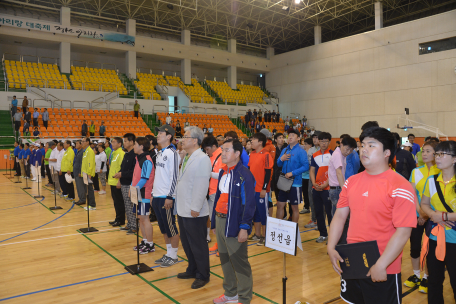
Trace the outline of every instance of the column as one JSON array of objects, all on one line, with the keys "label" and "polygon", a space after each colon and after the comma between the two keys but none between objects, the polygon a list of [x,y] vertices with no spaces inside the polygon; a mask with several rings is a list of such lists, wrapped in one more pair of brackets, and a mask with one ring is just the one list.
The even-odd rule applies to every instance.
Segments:
[{"label": "column", "polygon": [[186,29],[185,29],[181,31],[181,43],[184,45],[188,45],[188,47],[191,43],[191,39],[190,30]]},{"label": "column", "polygon": [[228,39],[228,52],[235,54],[236,52],[236,39]]},{"label": "column", "polygon": [[322,34],[321,27],[322,26],[318,25],[314,27],[314,37],[315,45],[323,43],[322,42]]},{"label": "column", "polygon": [[[126,67],[126,75],[127,77],[136,78],[136,51],[128,51],[125,53]],[[126,22],[126,34],[132,36],[136,36],[136,21],[133,19],[127,19]]]},{"label": "column", "polygon": [[271,59],[272,57],[273,55],[274,57],[275,52],[273,47],[267,47],[266,51],[267,59]]},{"label": "column", "polygon": [[60,53],[59,64],[61,73],[71,73],[70,66],[71,44],[68,42],[61,42],[60,45]]},{"label": "column", "polygon": [[374,3],[375,15],[375,30],[377,30],[383,28],[383,6],[382,2],[378,2],[380,1]]},{"label": "column", "polygon": [[60,10],[60,24],[64,27],[69,27],[71,23],[70,21],[70,17],[71,9],[68,7],[64,7],[62,6]]},{"label": "column", "polygon": [[235,66],[231,66],[227,68],[228,79],[227,80],[229,86],[233,89],[237,89],[237,67]]},{"label": "column", "polygon": [[181,79],[184,84],[191,84],[191,60],[189,59],[182,59],[181,62]]}]

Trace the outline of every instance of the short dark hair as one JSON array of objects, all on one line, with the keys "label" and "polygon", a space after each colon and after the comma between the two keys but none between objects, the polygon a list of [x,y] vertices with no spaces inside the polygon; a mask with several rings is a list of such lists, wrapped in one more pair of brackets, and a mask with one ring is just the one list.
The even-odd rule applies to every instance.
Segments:
[{"label": "short dark hair", "polygon": [[226,137],[230,137],[234,139],[238,139],[238,135],[237,134],[235,131],[229,131],[224,134],[225,139]]},{"label": "short dark hair", "polygon": [[346,136],[344,136],[341,140],[341,144],[345,146],[349,146],[351,148],[355,149],[357,146],[356,140],[350,136],[348,135]]},{"label": "short dark hair", "polygon": [[322,132],[318,134],[318,139],[321,140],[327,139],[327,140],[331,141],[332,137],[330,133],[328,132]]},{"label": "short dark hair", "polygon": [[409,138],[411,136],[415,137],[415,135],[411,133],[409,134],[408,134],[407,138]]},{"label": "short dark hair", "polygon": [[359,138],[361,142],[367,137],[373,138],[382,143],[383,147],[383,151],[390,150],[390,155],[388,163],[392,162],[395,156],[397,148],[397,139],[393,133],[384,128],[378,127],[372,127],[363,131]]},{"label": "short dark hair", "polygon": [[45,146],[44,143],[40,143],[40,146],[43,147]]},{"label": "short dark hair", "polygon": [[60,142],[56,145],[63,147],[63,142]]},{"label": "short dark hair", "polygon": [[114,137],[113,140],[116,140],[117,143],[123,144],[123,142],[122,138],[118,137]]},{"label": "short dark hair", "polygon": [[101,143],[97,146],[100,147],[104,150],[106,149],[105,145],[102,143]]},{"label": "short dark hair", "polygon": [[307,138],[303,141],[306,143],[312,146],[313,147],[314,146],[312,138]]},{"label": "short dark hair", "polygon": [[211,147],[215,146],[218,147],[218,142],[216,138],[212,136],[208,136],[204,138],[201,145],[203,150],[204,149],[207,147]]},{"label": "short dark hair", "polygon": [[379,125],[377,121],[368,121],[362,125],[361,130],[364,131],[368,129],[368,128],[375,127],[379,127]]},{"label": "short dark hair", "polygon": [[24,144],[20,144],[20,147],[23,148],[24,148]]},{"label": "short dark hair", "polygon": [[348,134],[342,134],[341,136],[340,134],[340,139],[341,139],[347,136],[351,136]]},{"label": "short dark hair", "polygon": [[283,136],[283,134],[281,133],[276,133],[274,136],[274,140],[278,140],[276,139],[280,136]]},{"label": "short dark hair", "polygon": [[106,141],[110,141],[110,137],[106,137],[105,139]]},{"label": "short dark hair", "polygon": [[260,132],[254,133],[252,137],[257,139],[257,140],[262,142],[262,147],[265,147],[267,140],[266,136],[262,133]]},{"label": "short dark hair", "polygon": [[29,143],[25,143],[25,146],[29,147],[31,145]]},{"label": "short dark hair", "polygon": [[72,142],[70,140],[66,140],[65,143],[71,146]]},{"label": "short dark hair", "polygon": [[396,132],[392,132],[392,134],[396,140],[397,141],[401,141],[401,139],[400,135]]},{"label": "short dark hair", "polygon": [[136,141],[138,144],[138,145],[143,146],[143,151],[146,152],[144,151],[149,151],[150,149],[150,141],[145,137],[138,137],[137,136]]},{"label": "short dark hair", "polygon": [[240,158],[241,156],[243,151],[243,147],[241,142],[237,139],[229,139],[224,142],[225,143],[232,143],[234,151],[236,152],[236,151],[240,152]]},{"label": "short dark hair", "polygon": [[85,137],[87,138],[84,138],[86,142],[88,142],[90,145],[91,141],[89,137]]},{"label": "short dark hair", "polygon": [[135,134],[131,133],[128,133],[124,134],[123,138],[126,139],[131,142],[131,141],[135,142],[136,137]]}]

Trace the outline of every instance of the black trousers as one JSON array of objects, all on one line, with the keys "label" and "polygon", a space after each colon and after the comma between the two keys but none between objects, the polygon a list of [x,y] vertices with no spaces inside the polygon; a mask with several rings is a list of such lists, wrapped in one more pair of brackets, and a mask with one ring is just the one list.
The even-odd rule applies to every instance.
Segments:
[{"label": "black trousers", "polygon": [[94,190],[99,191],[100,189],[98,175],[98,174],[97,172],[93,178],[93,184]]},{"label": "black trousers", "polygon": [[43,121],[43,124],[46,129],[48,128],[48,121]]},{"label": "black trousers", "polygon": [[24,166],[25,168],[25,173],[26,177],[29,177],[30,179],[30,163],[26,163],[28,164]]},{"label": "black trousers", "polygon": [[45,166],[43,161],[41,167],[40,165],[41,169],[41,177],[44,178],[45,176]]},{"label": "black trousers", "polygon": [[139,111],[134,111],[134,115],[137,119],[138,117]]},{"label": "black trousers", "polygon": [[446,242],[446,253],[444,261],[437,260],[435,253],[437,242],[430,239],[429,242],[429,252],[427,258],[427,265],[429,273],[428,282],[428,304],[444,304],[443,289],[443,283],[445,279],[445,267],[448,272],[453,293],[454,298],[456,301],[456,244]]},{"label": "black trousers", "polygon": [[317,191],[314,188],[312,191],[314,206],[316,212],[317,222],[318,229],[320,233],[320,236],[327,237],[328,235],[325,218],[325,210],[328,221],[328,225],[330,225],[332,218],[332,204],[329,198],[329,190]]},{"label": "black trousers", "polygon": [[24,115],[24,117],[27,109],[27,108],[28,107],[22,107],[22,110]]},{"label": "black trousers", "polygon": [[16,172],[17,175],[21,175],[21,171],[20,164],[16,161],[18,161],[18,157],[15,157],[14,168]]},{"label": "black trousers", "polygon": [[188,260],[188,265],[186,272],[189,274],[195,275],[197,279],[208,281],[210,276],[209,250],[206,238],[207,234],[207,229],[206,225],[208,218],[208,216],[193,218],[182,217],[178,215],[178,221],[180,232],[180,237],[182,245]]},{"label": "black trousers", "polygon": [[111,194],[114,202],[114,206],[116,214],[116,216],[115,221],[121,223],[121,224],[125,224],[125,207],[122,194],[121,189],[117,189],[116,186],[111,186]]},{"label": "black trousers", "polygon": [[47,175],[49,184],[53,184],[52,176],[51,174],[49,165],[45,165],[46,175]]},{"label": "black trousers", "polygon": [[304,204],[304,208],[310,210],[310,204],[308,190],[309,179],[302,179],[302,192]]},{"label": "black trousers", "polygon": [[18,132],[21,126],[21,121],[15,121],[15,131]]},{"label": "black trousers", "polygon": [[410,238],[410,254],[411,258],[415,259],[416,258],[420,258],[421,249],[422,245],[422,240],[425,228],[427,224],[427,222],[423,225],[419,225],[419,224],[414,228],[412,230]]},{"label": "black trousers", "polygon": [[67,183],[65,178],[65,174],[63,171],[61,175],[58,175],[60,187],[62,191],[63,196],[64,195],[68,195],[67,187]]},{"label": "black trousers", "polygon": [[38,118],[33,118],[33,126],[36,127],[38,126]]},{"label": "black trousers", "polygon": [[[73,182],[69,183],[67,182],[65,178],[64,179],[65,187],[68,194],[68,198],[76,199],[75,198],[75,193],[74,186]],[[73,177],[74,177],[72,172],[71,175]],[[63,175],[66,173],[61,174]]]}]

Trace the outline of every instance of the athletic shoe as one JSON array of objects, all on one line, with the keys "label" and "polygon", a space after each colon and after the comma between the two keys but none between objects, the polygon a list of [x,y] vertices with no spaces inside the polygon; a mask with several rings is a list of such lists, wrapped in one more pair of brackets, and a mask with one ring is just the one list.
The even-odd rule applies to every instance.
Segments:
[{"label": "athletic shoe", "polygon": [[303,226],[306,228],[313,228],[317,227],[317,223],[312,221],[312,220],[307,224]]},{"label": "athletic shoe", "polygon": [[257,246],[264,246],[265,245],[265,241],[264,237],[261,237],[259,243],[258,241]]},{"label": "athletic shoe", "polygon": [[30,180],[32,181],[36,181],[36,179],[34,178],[32,179]]},{"label": "athletic shoe", "polygon": [[94,190],[94,192],[99,192],[101,190]]},{"label": "athletic shoe", "polygon": [[130,229],[129,229],[126,234],[128,235],[132,235],[136,233],[136,230]]},{"label": "athletic shoe", "polygon": [[327,241],[328,237],[321,236],[317,238],[316,241],[318,243],[322,243]]},{"label": "athletic shoe", "polygon": [[155,245],[154,243],[151,247],[149,243],[146,243],[141,249],[140,247],[139,253],[142,254],[146,254],[152,252],[156,251],[155,250]]},{"label": "athletic shoe", "polygon": [[100,195],[106,194],[106,191],[101,190],[97,193]]},{"label": "athletic shoe", "polygon": [[46,184],[47,187],[52,187],[54,185],[52,184]]},{"label": "athletic shoe", "polygon": [[219,250],[218,249],[218,245],[216,242],[214,246],[209,248],[210,253],[211,252]]},{"label": "athletic shoe", "polygon": [[122,231],[127,231],[130,229],[126,226],[122,227],[121,226],[119,230]]},{"label": "athletic shoe", "polygon": [[160,267],[164,268],[172,266],[178,262],[178,259],[173,259],[170,257],[166,256],[165,260],[161,263]]},{"label": "athletic shoe", "polygon": [[159,259],[155,261],[155,264],[162,264],[165,260],[167,257],[165,253],[162,257],[162,258]]},{"label": "athletic shoe", "polygon": [[233,297],[228,297],[223,294],[219,297],[213,300],[213,303],[217,304],[234,303],[238,303],[238,295],[237,295]]},{"label": "athletic shoe", "polygon": [[[89,206],[89,211],[93,211],[96,210],[96,207]],[[87,206],[83,208],[85,209],[86,210],[87,210]]]},{"label": "athletic shoe", "polygon": [[253,237],[248,238],[248,242],[256,242],[260,241],[260,237],[258,237],[255,235],[251,236]]},{"label": "athletic shoe", "polygon": [[419,292],[427,294],[428,292],[428,282],[427,278],[425,278],[421,279],[421,280],[419,288]]},{"label": "athletic shoe", "polygon": [[73,198],[66,197],[65,200],[69,201],[73,201],[75,199]]},{"label": "athletic shoe", "polygon": [[418,278],[415,274],[411,276],[404,282],[404,285],[410,288],[412,288],[416,286],[416,285],[420,285],[421,281],[420,278]]},{"label": "athletic shoe", "polygon": [[298,213],[302,214],[306,214],[311,212],[310,211],[309,209],[304,208]]},{"label": "athletic shoe", "polygon": [[220,255],[219,251],[217,251],[216,254],[217,257],[221,256]]},{"label": "athletic shoe", "polygon": [[[144,245],[145,247],[145,243],[143,239],[139,245],[140,250]],[[137,251],[138,246],[134,246],[133,250],[136,251]]]}]

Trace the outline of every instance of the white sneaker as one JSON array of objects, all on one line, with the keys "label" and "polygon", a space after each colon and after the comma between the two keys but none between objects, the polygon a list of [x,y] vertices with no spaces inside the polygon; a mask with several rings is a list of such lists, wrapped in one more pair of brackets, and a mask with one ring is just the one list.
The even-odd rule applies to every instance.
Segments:
[{"label": "white sneaker", "polygon": [[97,193],[100,195],[102,195],[106,194],[106,191],[101,190]]},{"label": "white sneaker", "polygon": [[36,181],[36,179],[34,178],[32,179],[30,180],[32,181]]},{"label": "white sneaker", "polygon": [[[96,207],[89,206],[89,211],[93,211],[96,210]],[[85,210],[87,210],[87,207],[84,207]]]}]

